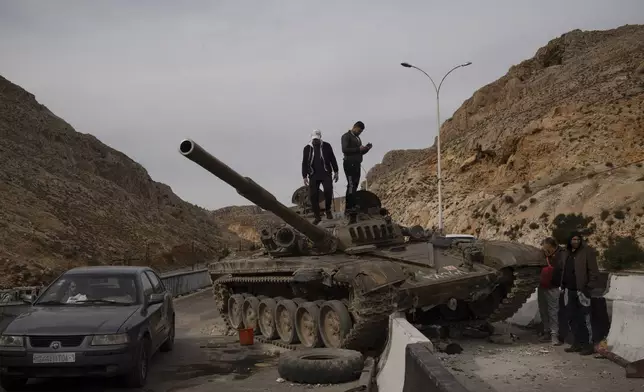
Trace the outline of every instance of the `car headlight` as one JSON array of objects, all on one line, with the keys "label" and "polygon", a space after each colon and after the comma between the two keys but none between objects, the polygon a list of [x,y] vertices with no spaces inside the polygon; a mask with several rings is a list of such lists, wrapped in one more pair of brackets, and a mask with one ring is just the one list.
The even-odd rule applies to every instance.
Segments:
[{"label": "car headlight", "polygon": [[115,345],[119,345],[128,343],[129,339],[127,334],[111,334],[107,335],[96,335],[92,337],[91,345],[98,346]]},{"label": "car headlight", "polygon": [[0,335],[0,346],[7,347],[23,347],[24,345],[24,339],[22,336]]}]

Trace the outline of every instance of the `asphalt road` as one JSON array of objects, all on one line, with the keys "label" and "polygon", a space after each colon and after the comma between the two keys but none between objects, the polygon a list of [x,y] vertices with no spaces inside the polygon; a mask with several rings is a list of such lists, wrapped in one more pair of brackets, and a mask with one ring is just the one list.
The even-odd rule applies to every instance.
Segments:
[{"label": "asphalt road", "polygon": [[279,392],[300,391],[312,388],[319,392],[343,392],[355,386],[355,383],[330,386],[315,386],[293,385],[288,382],[278,382],[277,363],[281,349],[269,345],[239,346],[236,336],[220,336],[222,326],[209,290],[176,300],[177,320],[177,332],[174,350],[168,353],[158,353],[152,358],[147,386],[143,389],[126,389],[119,386],[115,381],[98,379],[31,380],[26,390],[43,392],[72,391],[111,392],[124,391],[167,392],[201,392],[217,390],[225,390],[229,392],[262,392],[266,391]]}]

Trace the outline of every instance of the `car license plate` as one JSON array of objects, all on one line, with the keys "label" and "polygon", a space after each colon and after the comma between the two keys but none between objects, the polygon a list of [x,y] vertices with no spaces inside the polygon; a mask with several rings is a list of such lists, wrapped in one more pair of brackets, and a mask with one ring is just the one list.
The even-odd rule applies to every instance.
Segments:
[{"label": "car license plate", "polygon": [[33,363],[36,364],[63,363],[75,363],[75,353],[38,353],[33,355]]}]

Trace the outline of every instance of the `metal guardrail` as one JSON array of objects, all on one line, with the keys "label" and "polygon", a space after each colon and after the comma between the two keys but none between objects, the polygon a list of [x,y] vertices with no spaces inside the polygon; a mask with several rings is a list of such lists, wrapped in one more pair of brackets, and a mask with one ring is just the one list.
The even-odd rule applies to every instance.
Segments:
[{"label": "metal guardrail", "polygon": [[192,271],[178,272],[162,274],[161,276],[163,283],[168,291],[170,291],[174,297],[185,295],[210,286],[211,284],[211,279],[207,269],[201,269]]}]

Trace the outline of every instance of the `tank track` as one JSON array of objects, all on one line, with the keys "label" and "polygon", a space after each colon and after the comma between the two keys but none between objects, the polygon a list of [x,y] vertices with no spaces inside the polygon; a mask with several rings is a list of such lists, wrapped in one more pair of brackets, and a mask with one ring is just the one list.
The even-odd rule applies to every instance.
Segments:
[{"label": "tank track", "polygon": [[[366,295],[356,295],[347,308],[354,318],[353,326],[343,340],[341,347],[363,352],[370,350],[374,343],[386,338],[386,333],[389,316],[394,310],[395,306],[393,298],[395,294],[389,291]],[[218,310],[229,330],[234,329],[226,316],[225,308],[230,294],[227,284],[232,283],[272,283],[281,284],[293,282],[293,278],[289,276],[249,277],[236,277],[229,276],[219,278],[213,282],[213,292]],[[293,350],[304,347],[300,344],[287,344],[278,339],[270,340],[260,335],[255,337],[258,341],[287,349]],[[350,285],[335,282],[336,287],[350,288]]]},{"label": "tank track", "polygon": [[520,267],[513,270],[514,277],[513,284],[510,291],[502,301],[500,306],[485,320],[491,323],[505,320],[513,315],[521,308],[536,289],[540,281],[540,267]]},{"label": "tank track", "polygon": [[[394,299],[395,294],[390,291],[386,291],[363,295],[357,295],[351,302],[349,310],[355,318],[353,326],[343,341],[342,348],[360,351],[367,351],[374,343],[386,338],[389,315],[396,310]],[[530,267],[520,267],[513,271],[514,279],[510,291],[491,315],[484,319],[479,319],[456,321],[438,321],[436,325],[459,329],[470,328],[478,328],[487,324],[505,320],[515,314],[533,293],[540,280],[540,268]],[[218,310],[229,330],[233,329],[226,315],[225,308],[230,294],[227,283],[272,283],[281,284],[293,282],[293,278],[289,276],[269,277],[236,277],[229,276],[219,278],[213,282],[213,291]],[[269,340],[260,335],[255,337],[258,341],[286,349],[293,350],[304,347],[299,344],[288,344],[278,340]],[[336,286],[351,287],[347,284],[336,283]]]}]

